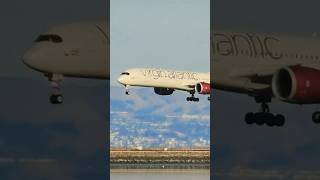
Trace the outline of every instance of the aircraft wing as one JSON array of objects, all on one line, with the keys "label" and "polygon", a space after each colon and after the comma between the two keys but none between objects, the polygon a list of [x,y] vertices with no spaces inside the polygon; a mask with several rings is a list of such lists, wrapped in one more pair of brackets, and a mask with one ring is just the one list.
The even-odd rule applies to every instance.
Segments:
[{"label": "aircraft wing", "polygon": [[306,67],[318,70],[320,70],[320,64],[310,63],[308,64],[301,64],[302,67]]},{"label": "aircraft wing", "polygon": [[215,75],[213,73],[213,88],[224,90],[241,93],[250,94],[254,94],[262,92],[269,91],[271,92],[271,87],[273,74],[279,69],[279,65],[278,67],[262,67],[265,69],[249,68],[237,68],[232,71],[229,71],[228,73],[221,71]]},{"label": "aircraft wing", "polygon": [[181,88],[177,88],[177,90],[187,91],[191,91],[195,89],[196,84],[190,84],[184,83],[186,84],[182,84]]}]

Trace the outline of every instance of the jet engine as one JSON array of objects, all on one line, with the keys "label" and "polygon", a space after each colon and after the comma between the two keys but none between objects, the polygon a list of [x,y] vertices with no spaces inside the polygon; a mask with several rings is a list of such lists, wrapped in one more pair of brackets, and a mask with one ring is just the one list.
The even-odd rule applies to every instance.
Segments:
[{"label": "jet engine", "polygon": [[289,66],[291,67],[286,67],[279,70],[273,75],[272,82],[272,89],[274,96],[281,100],[293,103],[302,104],[320,103],[320,71],[313,68],[298,66]]},{"label": "jet engine", "polygon": [[197,83],[195,87],[196,92],[198,92],[200,94],[210,94],[211,90],[210,84],[209,83],[201,82],[202,83]]},{"label": "jet engine", "polygon": [[171,95],[173,93],[174,89],[168,88],[154,88],[154,92],[159,95]]}]

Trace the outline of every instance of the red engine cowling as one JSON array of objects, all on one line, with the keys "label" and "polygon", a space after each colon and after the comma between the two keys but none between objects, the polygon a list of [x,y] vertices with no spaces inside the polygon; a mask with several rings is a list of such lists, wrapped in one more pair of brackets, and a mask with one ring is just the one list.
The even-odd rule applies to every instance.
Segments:
[{"label": "red engine cowling", "polygon": [[299,104],[305,104],[320,103],[320,71],[312,68],[299,66],[292,66],[290,67],[286,67],[281,69],[274,74],[272,81],[272,89],[274,96],[281,100]]},{"label": "red engine cowling", "polygon": [[209,83],[201,82],[202,83],[197,83],[195,87],[196,92],[198,92],[200,94],[210,94],[211,90],[210,84]]}]

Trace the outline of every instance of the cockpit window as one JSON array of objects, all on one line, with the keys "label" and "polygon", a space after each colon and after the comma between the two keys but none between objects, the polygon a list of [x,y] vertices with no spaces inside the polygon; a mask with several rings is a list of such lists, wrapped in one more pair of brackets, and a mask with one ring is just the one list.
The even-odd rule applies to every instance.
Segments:
[{"label": "cockpit window", "polygon": [[122,75],[131,75],[127,72],[123,72],[123,73],[120,74]]},{"label": "cockpit window", "polygon": [[47,34],[45,35],[41,35],[34,41],[37,42],[45,42],[43,41],[58,43],[60,43],[64,40],[58,35],[51,34]]}]

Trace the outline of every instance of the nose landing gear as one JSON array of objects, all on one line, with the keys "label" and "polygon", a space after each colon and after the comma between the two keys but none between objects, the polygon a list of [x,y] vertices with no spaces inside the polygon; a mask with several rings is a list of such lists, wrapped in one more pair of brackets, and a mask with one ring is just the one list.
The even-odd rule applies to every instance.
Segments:
[{"label": "nose landing gear", "polygon": [[63,79],[63,75],[59,74],[51,74],[48,77],[48,81],[49,79],[50,83],[52,90],[52,94],[49,99],[52,104],[62,104],[63,102],[63,96],[60,91],[61,91],[60,86]]},{"label": "nose landing gear", "polygon": [[320,112],[318,111],[317,111],[313,113],[312,116],[312,121],[317,124],[319,124],[320,122]]},{"label": "nose landing gear", "polygon": [[53,104],[62,104],[63,102],[63,96],[61,94],[57,94],[56,96],[56,94],[52,94],[50,97],[50,102]]},{"label": "nose landing gear", "polygon": [[124,85],[125,87],[125,93],[126,95],[130,95],[129,90],[129,85]]}]

